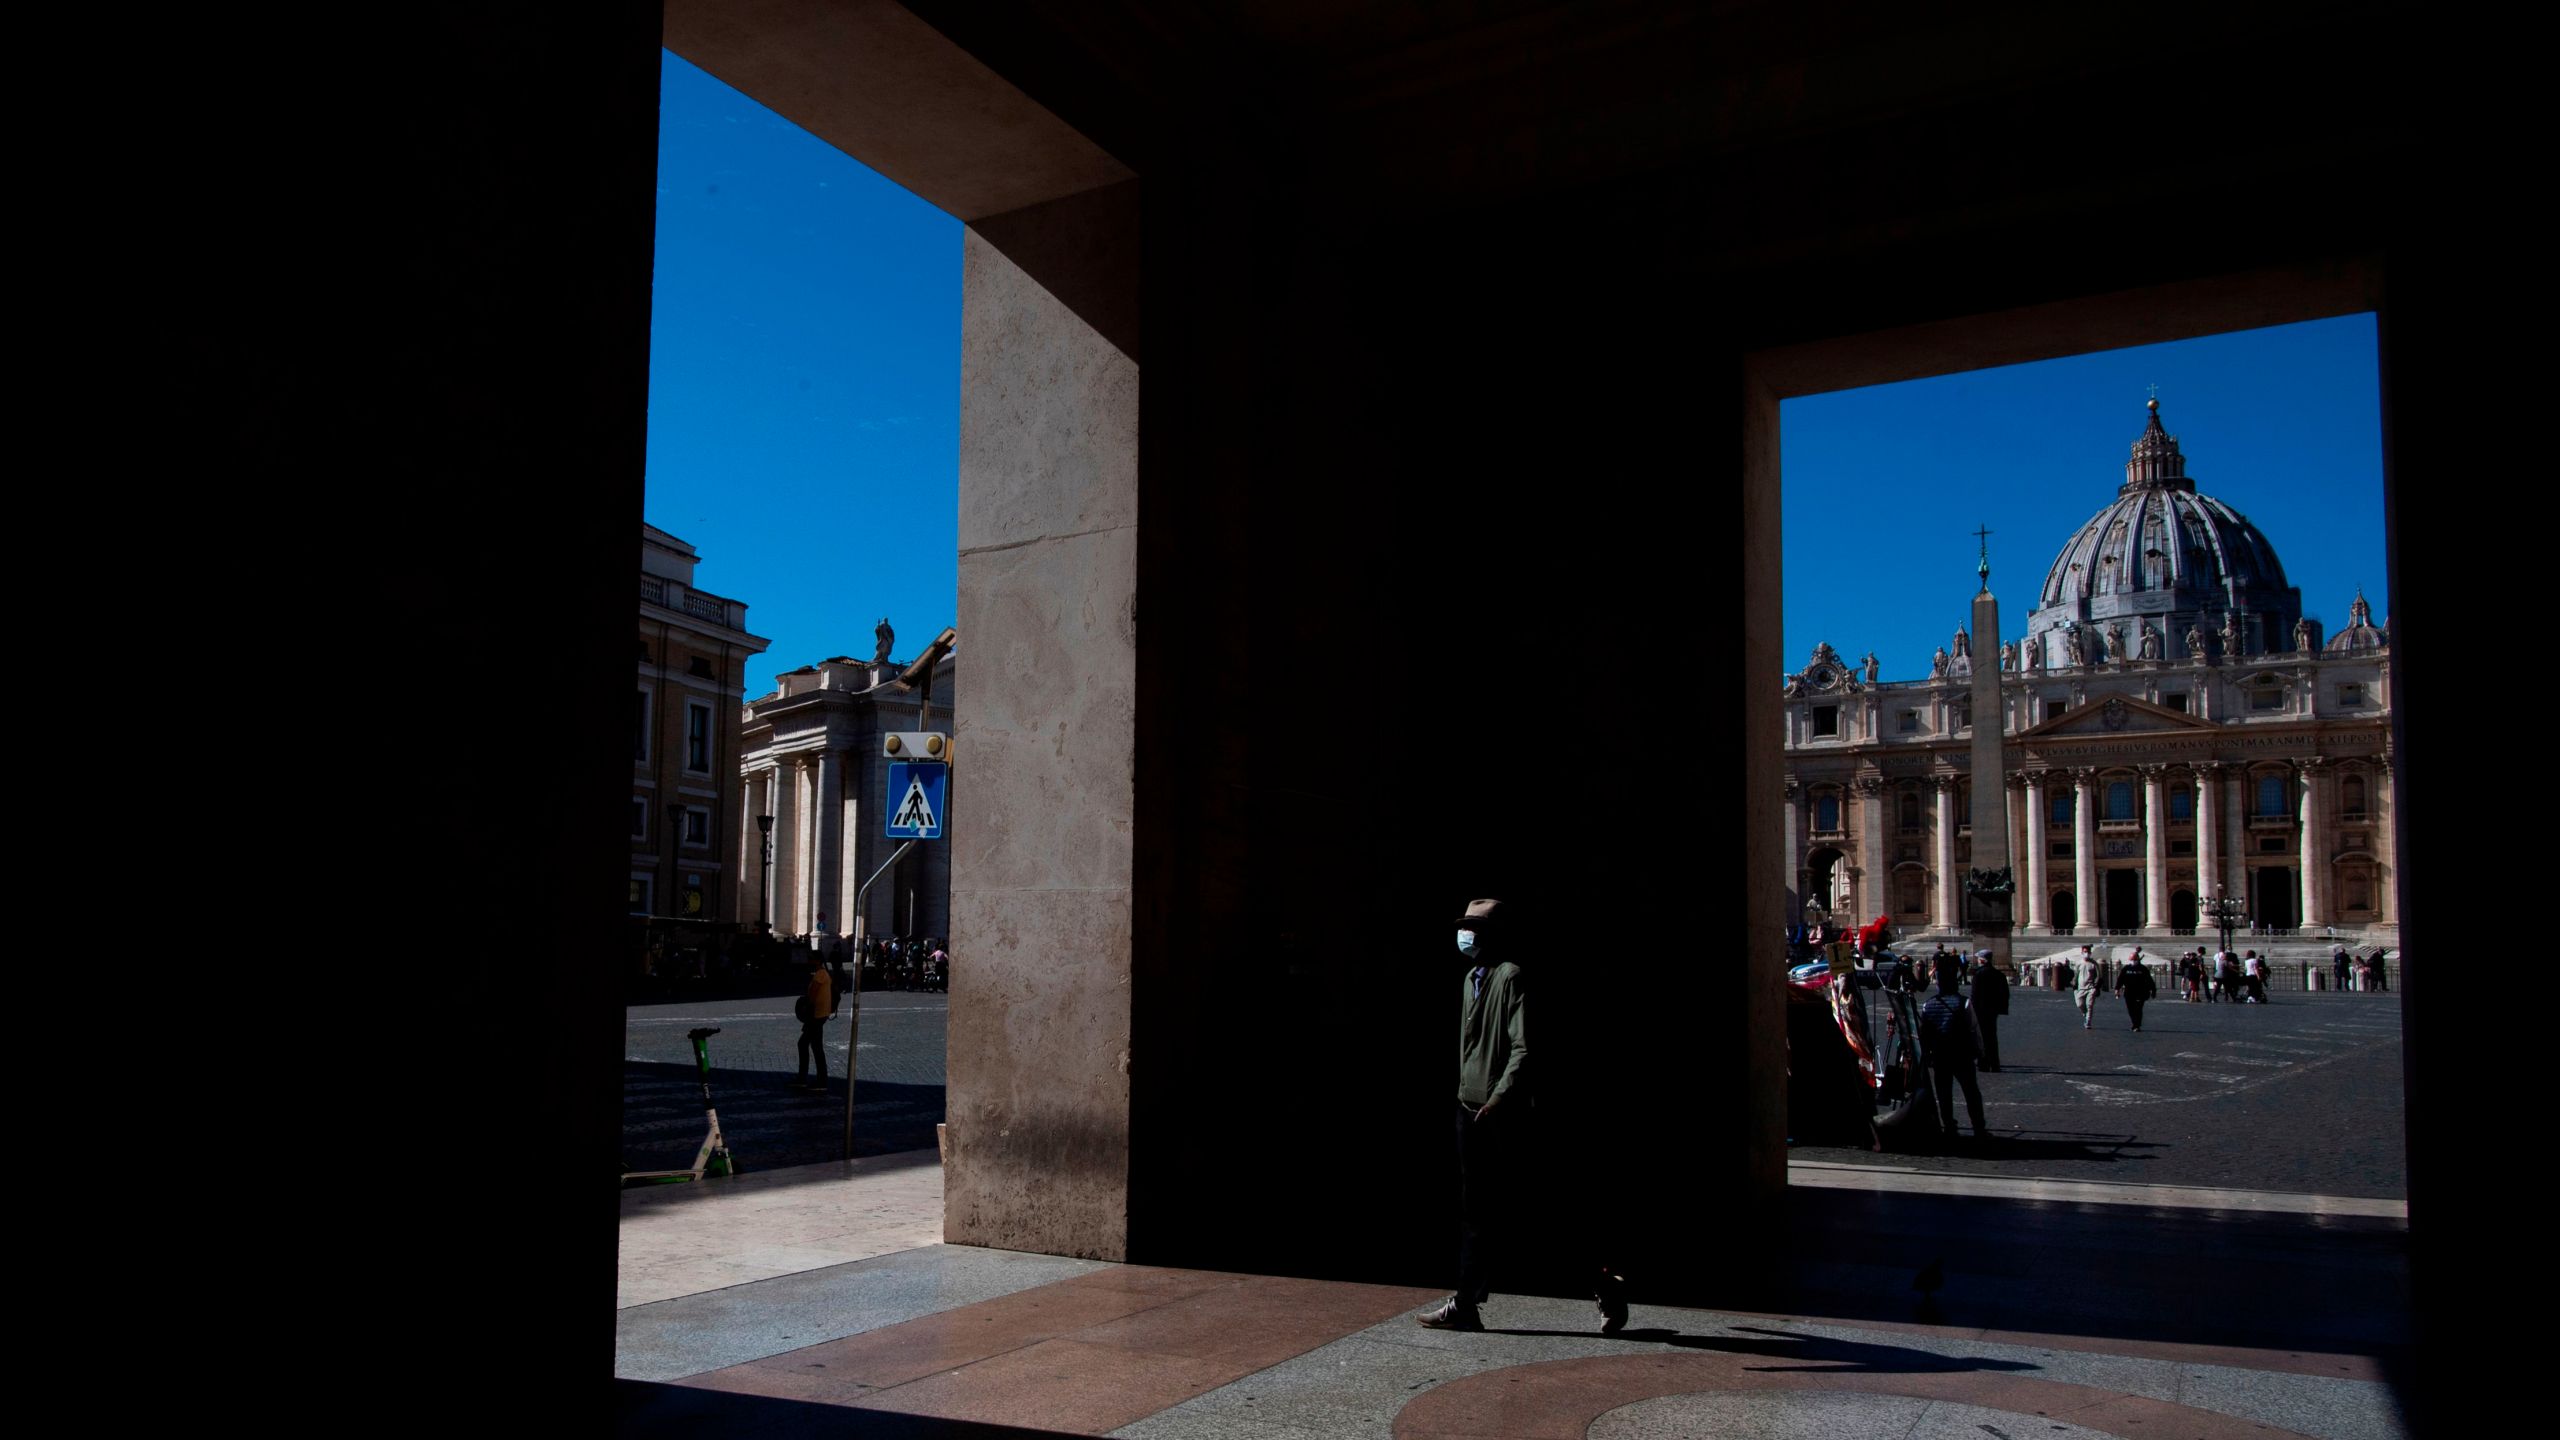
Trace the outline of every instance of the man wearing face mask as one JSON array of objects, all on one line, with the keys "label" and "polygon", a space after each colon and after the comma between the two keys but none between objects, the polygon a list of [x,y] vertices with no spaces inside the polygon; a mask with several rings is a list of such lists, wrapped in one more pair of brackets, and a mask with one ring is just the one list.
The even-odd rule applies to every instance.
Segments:
[{"label": "man wearing face mask", "polygon": [[1459,1065],[1455,1122],[1461,1183],[1459,1276],[1456,1292],[1448,1302],[1415,1318],[1429,1328],[1481,1330],[1478,1307],[1487,1297],[1490,1261],[1508,1221],[1524,1115],[1525,1010],[1521,970],[1502,957],[1501,901],[1485,899],[1471,902],[1458,922],[1457,947],[1471,964],[1462,980]]}]

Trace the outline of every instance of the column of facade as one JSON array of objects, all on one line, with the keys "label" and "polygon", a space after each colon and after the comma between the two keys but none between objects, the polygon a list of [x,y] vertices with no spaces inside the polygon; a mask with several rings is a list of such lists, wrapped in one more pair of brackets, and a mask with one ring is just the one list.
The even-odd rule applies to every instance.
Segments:
[{"label": "column of facade", "polygon": [[804,753],[794,757],[791,783],[794,795],[795,827],[794,904],[793,933],[805,935],[814,929],[817,911],[814,903],[817,877],[813,862],[815,851],[815,794],[813,757]]},{"label": "column of facade", "polygon": [[2222,880],[2230,894],[2246,904],[2249,899],[2246,877],[2246,857],[2249,847],[2249,837],[2243,812],[2243,804],[2246,775],[2245,766],[2234,765],[2223,779],[2223,818],[2229,843],[2222,858],[2223,868]]},{"label": "column of facade", "polygon": [[796,931],[799,860],[798,842],[800,813],[796,782],[796,766],[790,757],[778,757],[771,774],[771,798],[768,812],[776,818],[773,830],[774,852],[770,917],[776,934],[787,934]]},{"label": "column of facade", "polygon": [[2372,846],[2377,859],[2375,903],[2380,924],[2397,924],[2396,799],[2394,780],[2396,756],[2386,750],[2372,771],[2372,816],[2374,827]]},{"label": "column of facade", "polygon": [[1936,866],[1936,924],[1943,929],[1957,928],[1961,922],[1959,903],[1960,892],[1956,872],[1955,849],[1957,823],[1956,782],[1952,776],[1939,776],[1936,781],[1937,827],[1935,852]]},{"label": "column of facade", "polygon": [[2096,829],[2094,791],[2096,770],[2084,767],[2072,771],[2074,790],[2075,923],[2084,934],[2099,929],[2099,917],[2095,912],[2097,902]]},{"label": "column of facade", "polygon": [[2302,783],[2299,802],[2301,863],[2300,874],[2300,920],[2304,932],[2331,922],[2328,899],[2330,859],[2330,842],[2325,818],[2330,780],[2323,757],[2307,757],[2300,762]]},{"label": "column of facade", "polygon": [[1800,788],[1793,778],[1783,781],[1782,804],[1784,835],[1784,867],[1783,888],[1788,898],[1789,925],[1801,918],[1805,898],[1801,892],[1802,855],[1799,819],[1801,801]]},{"label": "column of facade", "polygon": [[2028,772],[2023,778],[2027,836],[2020,884],[2025,893],[2025,924],[2033,930],[2049,931],[2051,923],[2047,860],[2048,850],[2048,817],[2041,772]]},{"label": "column of facade", "polygon": [[842,812],[843,766],[840,754],[831,746],[819,751],[812,769],[814,803],[812,807],[813,932],[844,933],[850,929],[843,903],[846,898],[842,890]]},{"label": "column of facade", "polygon": [[2210,927],[2206,907],[2215,898],[2220,879],[2219,827],[2217,812],[2219,766],[2209,762],[2193,766],[2198,918],[2200,931]]},{"label": "column of facade", "polygon": [[2169,922],[2169,870],[2167,850],[2168,812],[2166,801],[2165,764],[2148,764],[2140,767],[2144,780],[2145,878],[2145,927],[2166,927]]},{"label": "column of facade", "polygon": [[1892,912],[1887,880],[1883,783],[1880,777],[1866,776],[1855,781],[1860,798],[1860,832],[1859,845],[1861,876],[1853,904],[1854,923],[1862,923]]}]

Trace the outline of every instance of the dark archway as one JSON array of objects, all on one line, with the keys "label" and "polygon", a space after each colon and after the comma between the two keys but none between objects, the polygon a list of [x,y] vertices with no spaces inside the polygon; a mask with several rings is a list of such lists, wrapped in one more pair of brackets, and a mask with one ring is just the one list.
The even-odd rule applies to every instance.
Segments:
[{"label": "dark archway", "polygon": [[2170,924],[2173,930],[2183,933],[2190,933],[2196,928],[2198,921],[2198,908],[2196,895],[2190,890],[2181,889],[2172,892],[2170,903]]},{"label": "dark archway", "polygon": [[2057,935],[2071,933],[2077,926],[2076,897],[2072,891],[2059,891],[2053,895],[2051,904],[2052,926]]},{"label": "dark archway", "polygon": [[2298,885],[2295,871],[2286,867],[2258,867],[2249,872],[2251,918],[2255,923],[2270,928],[2290,928],[2297,924]]},{"label": "dark archway", "polygon": [[2109,930],[2130,930],[2142,928],[2145,918],[2142,912],[2142,874],[2129,868],[2105,871],[2102,882],[2102,927]]}]

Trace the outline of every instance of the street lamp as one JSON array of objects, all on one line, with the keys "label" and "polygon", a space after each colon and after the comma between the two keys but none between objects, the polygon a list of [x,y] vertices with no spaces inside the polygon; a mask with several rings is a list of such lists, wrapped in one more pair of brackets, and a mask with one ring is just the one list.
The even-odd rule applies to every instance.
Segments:
[{"label": "street lamp", "polygon": [[2231,948],[2233,932],[2245,909],[2244,902],[2227,894],[2226,886],[2217,882],[2214,898],[2204,907],[2216,926],[2219,936],[2219,948],[2226,951]]},{"label": "street lamp", "polygon": [[770,918],[770,869],[773,853],[772,833],[775,819],[770,813],[756,816],[756,823],[761,837],[759,922],[769,936],[772,929]]}]

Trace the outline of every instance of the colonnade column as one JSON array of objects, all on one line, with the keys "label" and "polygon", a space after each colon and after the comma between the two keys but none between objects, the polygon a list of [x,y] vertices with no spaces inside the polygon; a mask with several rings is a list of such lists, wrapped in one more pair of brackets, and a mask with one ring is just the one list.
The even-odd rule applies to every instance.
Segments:
[{"label": "colonnade column", "polygon": [[2208,927],[2205,906],[2214,898],[2220,879],[2217,809],[2219,766],[2207,761],[2193,767],[2195,800],[2197,895],[2199,932]]},{"label": "colonnade column", "polygon": [[2049,931],[2051,923],[2047,868],[2048,843],[2047,832],[2048,819],[2041,772],[2028,772],[2024,778],[2027,838],[2020,884],[2026,893],[2025,920],[2031,930]]},{"label": "colonnade column", "polygon": [[2145,912],[2142,923],[2147,928],[2165,928],[2169,923],[2169,872],[2167,846],[2166,766],[2157,763],[2141,766],[2144,784],[2145,874]]},{"label": "colonnade column", "polygon": [[[811,850],[813,874],[812,897],[813,917],[823,917],[823,927],[830,933],[846,933],[851,928],[843,908],[841,843],[843,835],[842,808],[842,761],[832,747],[819,751],[814,766],[813,845]],[[822,929],[821,923],[812,923],[812,932]]]},{"label": "colonnade column", "polygon": [[1800,885],[1802,855],[1799,822],[1800,788],[1793,778],[1783,781],[1784,869],[1782,888],[1788,899],[1787,911],[1790,926],[1800,919],[1805,902]]},{"label": "colonnade column", "polygon": [[2302,783],[2299,801],[2301,864],[2300,872],[2301,924],[2304,931],[2330,923],[2328,898],[2329,842],[2325,817],[2329,786],[2325,758],[2314,756],[2299,761]]},{"label": "colonnade column", "polygon": [[1961,922],[1957,907],[1959,891],[1955,872],[1956,808],[1956,782],[1952,776],[1939,776],[1936,781],[1937,819],[1936,848],[1936,924],[1941,928],[1954,928]]},{"label": "colonnade column", "polygon": [[1878,776],[1864,776],[1855,781],[1860,797],[1860,829],[1859,845],[1861,872],[1860,882],[1852,904],[1853,924],[1860,924],[1891,912],[1888,893],[1884,835],[1883,782]]},{"label": "colonnade column", "polygon": [[2071,771],[2074,793],[2075,922],[2084,933],[2099,928],[2096,856],[2096,823],[2094,809],[2095,768],[2081,767]]}]

